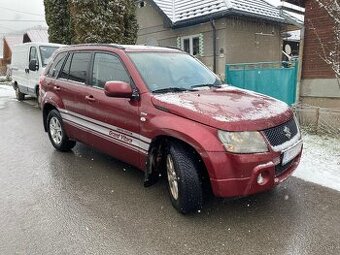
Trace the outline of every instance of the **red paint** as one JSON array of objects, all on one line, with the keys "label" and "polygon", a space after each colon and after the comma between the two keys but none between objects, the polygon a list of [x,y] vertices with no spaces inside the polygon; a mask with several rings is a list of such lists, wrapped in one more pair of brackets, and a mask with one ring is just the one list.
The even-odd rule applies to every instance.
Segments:
[{"label": "red paint", "polygon": [[[243,196],[271,189],[280,182],[286,179],[297,167],[301,154],[296,157],[288,169],[282,175],[275,177],[275,167],[281,154],[272,150],[268,143],[269,151],[265,153],[249,154],[234,154],[226,152],[217,135],[218,130],[235,131],[259,131],[277,126],[291,119],[293,115],[292,111],[281,103],[271,98],[230,88],[180,93],[175,93],[174,98],[179,101],[183,100],[191,102],[193,109],[166,102],[162,96],[150,93],[139,73],[126,53],[133,51],[159,51],[178,52],[172,49],[137,47],[122,49],[109,46],[78,46],[76,47],[64,48],[59,51],[76,50],[96,51],[107,52],[118,55],[132,79],[139,92],[139,99],[111,97],[105,95],[105,91],[88,85],[82,85],[67,81],[43,76],[40,82],[43,95],[42,106],[51,105],[79,123],[85,123],[83,127],[72,124],[72,121],[64,121],[64,126],[69,137],[94,147],[117,158],[144,170],[147,157],[147,153],[128,146],[134,146],[134,142],[143,137],[153,140],[160,136],[174,137],[190,145],[200,154],[209,174],[214,194],[222,197]],[[257,177],[260,172],[264,173],[266,180],[263,185],[256,184]],[[122,94],[127,95],[129,91],[124,83],[119,83]],[[111,96],[119,96],[119,91],[112,91]],[[228,116],[229,120],[221,120],[218,116]],[[103,133],[98,135],[97,124],[100,123],[100,129]],[[265,112],[265,115],[256,115],[259,111]],[[74,116],[68,115],[67,111],[72,112]],[[89,125],[88,120],[93,123]]]}]

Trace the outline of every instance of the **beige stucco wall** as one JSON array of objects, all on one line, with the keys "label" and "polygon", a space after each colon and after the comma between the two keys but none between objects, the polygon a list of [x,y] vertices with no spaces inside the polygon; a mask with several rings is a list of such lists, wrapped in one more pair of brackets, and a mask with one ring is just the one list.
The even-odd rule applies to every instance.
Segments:
[{"label": "beige stucco wall", "polygon": [[[224,79],[225,68],[225,64],[234,63],[244,63],[268,61],[281,61],[281,48],[280,26],[262,22],[263,21],[254,21],[232,18],[222,18],[216,21],[217,35],[217,74]],[[203,33],[204,43],[204,52],[203,56],[199,57],[209,68],[213,69],[213,36],[211,24],[208,22],[188,27],[175,29],[169,28],[163,17],[147,0],[144,8],[137,8],[137,19],[139,24],[139,28],[137,44],[155,45],[162,46],[170,46],[177,47],[177,38],[179,37]]]}]

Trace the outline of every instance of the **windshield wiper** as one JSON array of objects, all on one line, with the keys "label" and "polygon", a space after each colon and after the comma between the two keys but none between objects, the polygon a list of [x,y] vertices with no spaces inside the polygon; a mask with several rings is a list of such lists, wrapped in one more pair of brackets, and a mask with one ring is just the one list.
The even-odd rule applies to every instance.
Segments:
[{"label": "windshield wiper", "polygon": [[158,89],[151,91],[154,93],[161,93],[176,92],[190,91],[190,89],[183,88],[179,87],[170,87],[166,88]]},{"label": "windshield wiper", "polygon": [[195,85],[191,86],[192,90],[193,88],[208,87],[213,88],[211,87],[217,88],[221,88],[221,85],[215,84],[197,84],[199,85]]}]

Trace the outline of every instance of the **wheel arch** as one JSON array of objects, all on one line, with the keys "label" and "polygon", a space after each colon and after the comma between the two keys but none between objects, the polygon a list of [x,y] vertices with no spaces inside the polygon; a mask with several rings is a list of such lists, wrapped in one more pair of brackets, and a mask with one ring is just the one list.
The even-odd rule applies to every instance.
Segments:
[{"label": "wheel arch", "polygon": [[[204,160],[202,156],[202,152],[203,148],[198,145],[187,139],[182,139],[178,136],[167,134],[161,134],[154,137],[150,144],[149,152],[148,156],[146,173],[150,175],[154,174],[155,169],[152,169],[153,164],[150,161],[150,159],[157,159],[157,156],[152,154],[156,152],[160,152],[164,158],[166,147],[171,143],[179,143],[183,146],[192,151],[198,163],[199,167],[199,175],[201,179],[204,190],[211,192],[210,179],[210,175],[207,168]],[[159,148],[154,152],[154,147]],[[161,175],[164,170],[165,169],[161,169]]]},{"label": "wheel arch", "polygon": [[48,131],[47,126],[47,117],[50,111],[55,110],[53,109],[57,110],[57,108],[53,105],[51,103],[48,103],[44,104],[44,105],[42,113],[43,111],[43,119],[44,129],[46,133]]}]

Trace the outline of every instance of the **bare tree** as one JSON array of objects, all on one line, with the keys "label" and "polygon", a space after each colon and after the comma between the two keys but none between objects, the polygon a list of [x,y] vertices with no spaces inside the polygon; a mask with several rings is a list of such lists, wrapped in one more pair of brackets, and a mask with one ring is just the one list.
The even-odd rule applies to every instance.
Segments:
[{"label": "bare tree", "polygon": [[338,82],[339,87],[340,89],[340,0],[313,0],[319,4],[320,8],[323,8],[327,13],[331,19],[334,24],[333,29],[333,35],[334,41],[328,42],[323,41],[314,25],[312,23],[312,28],[314,31],[316,36],[320,43],[321,51],[320,57],[329,65],[334,72]]}]

